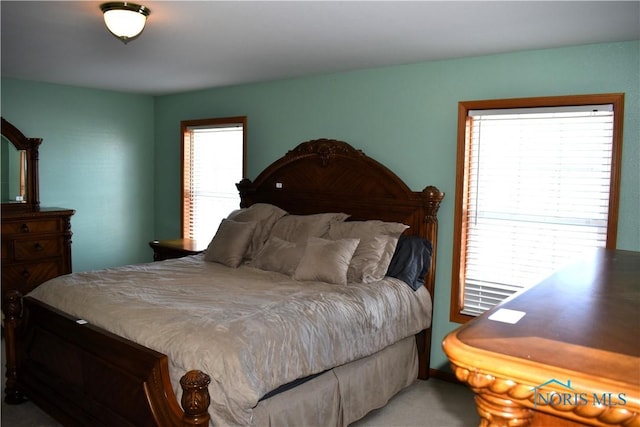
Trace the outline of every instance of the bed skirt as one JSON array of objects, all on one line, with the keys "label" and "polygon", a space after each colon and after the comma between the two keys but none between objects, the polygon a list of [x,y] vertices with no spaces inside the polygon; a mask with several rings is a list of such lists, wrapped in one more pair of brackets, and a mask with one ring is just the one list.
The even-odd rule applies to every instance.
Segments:
[{"label": "bed skirt", "polygon": [[254,409],[252,426],[304,425],[309,426],[329,426],[344,427],[361,418],[371,411],[384,406],[396,393],[415,382],[418,371],[418,357],[415,337],[411,336],[386,348],[375,354],[330,370],[292,389],[285,391],[260,402]]}]

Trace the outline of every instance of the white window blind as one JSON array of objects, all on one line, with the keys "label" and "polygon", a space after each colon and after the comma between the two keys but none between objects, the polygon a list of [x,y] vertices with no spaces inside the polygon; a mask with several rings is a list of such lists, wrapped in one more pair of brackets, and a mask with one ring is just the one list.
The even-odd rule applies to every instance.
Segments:
[{"label": "white window blind", "polygon": [[469,176],[465,204],[466,253],[463,314],[479,315],[519,290],[534,285],[587,249],[606,246],[613,143],[613,105],[591,105],[571,107],[486,110],[470,111]]},{"label": "white window blind", "polygon": [[238,191],[235,184],[243,178],[243,128],[240,124],[231,126],[192,127],[185,133],[184,168],[185,178],[184,205],[183,203],[185,227],[184,236],[195,240],[208,241],[213,237],[222,219],[235,209],[239,208],[240,200]]}]

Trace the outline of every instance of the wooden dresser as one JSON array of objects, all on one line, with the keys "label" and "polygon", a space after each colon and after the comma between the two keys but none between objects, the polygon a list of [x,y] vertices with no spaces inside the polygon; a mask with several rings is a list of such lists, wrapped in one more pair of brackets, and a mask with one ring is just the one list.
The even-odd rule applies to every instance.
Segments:
[{"label": "wooden dresser", "polygon": [[15,289],[25,294],[49,279],[72,272],[71,247],[71,238],[72,234],[70,220],[75,211],[70,209],[54,208],[42,208],[38,211],[28,212],[2,212],[1,273],[3,301],[5,293],[9,290]]}]

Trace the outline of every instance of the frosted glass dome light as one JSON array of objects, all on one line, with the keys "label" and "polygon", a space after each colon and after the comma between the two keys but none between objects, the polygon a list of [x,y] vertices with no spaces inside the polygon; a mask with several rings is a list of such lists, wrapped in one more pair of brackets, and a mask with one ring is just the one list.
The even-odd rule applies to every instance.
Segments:
[{"label": "frosted glass dome light", "polygon": [[128,2],[109,2],[101,5],[100,7],[104,15],[104,20],[107,27],[112,34],[126,44],[126,43],[140,35],[144,28],[146,23],[146,18],[150,15],[150,10],[144,6]]}]

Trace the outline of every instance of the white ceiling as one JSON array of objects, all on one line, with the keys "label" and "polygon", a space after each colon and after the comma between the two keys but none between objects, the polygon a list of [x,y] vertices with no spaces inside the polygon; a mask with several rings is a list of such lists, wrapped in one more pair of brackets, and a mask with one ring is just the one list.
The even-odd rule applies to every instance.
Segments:
[{"label": "white ceiling", "polygon": [[6,77],[154,95],[358,69],[525,50],[640,39],[640,1],[509,1],[202,1],[136,1],[152,9],[146,28],[140,37],[126,45],[112,36],[104,26],[98,1],[6,1],[0,3],[1,25],[1,74]]}]

